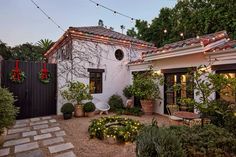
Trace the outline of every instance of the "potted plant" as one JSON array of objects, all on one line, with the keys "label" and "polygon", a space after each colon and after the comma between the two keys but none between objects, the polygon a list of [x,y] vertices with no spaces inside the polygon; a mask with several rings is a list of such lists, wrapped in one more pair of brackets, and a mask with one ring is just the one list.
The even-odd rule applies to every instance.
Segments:
[{"label": "potted plant", "polygon": [[154,101],[155,99],[159,99],[160,98],[159,95],[160,91],[159,90],[159,85],[157,80],[156,79],[157,77],[153,75],[153,72],[151,71],[146,71],[148,72],[134,74],[134,78],[133,82],[132,91],[133,95],[139,98],[141,102],[141,105],[144,113],[147,114],[151,114],[153,113]]},{"label": "potted plant", "polygon": [[63,114],[63,116],[65,120],[70,119],[72,118],[72,114],[74,111],[74,107],[72,103],[66,103],[62,106],[61,111]]},{"label": "potted plant", "polygon": [[68,85],[68,89],[61,92],[62,96],[69,101],[77,103],[75,105],[75,109],[74,114],[76,117],[80,117],[84,116],[84,114],[82,100],[88,100],[93,98],[89,92],[89,86],[86,85],[82,83],[77,81],[78,82],[70,82]]},{"label": "potted plant", "polygon": [[125,106],[125,107],[130,108],[134,107],[133,106],[133,102],[132,97],[133,96],[132,91],[132,85],[130,85],[126,86],[123,90],[123,94],[127,99]]},{"label": "potted plant", "polygon": [[7,89],[3,88],[0,87],[0,144],[1,146],[4,141],[4,140],[6,133],[6,129],[11,126],[14,122],[16,118],[16,116],[19,110],[18,108],[14,106],[14,97],[12,93],[10,93]]},{"label": "potted plant", "polygon": [[95,111],[95,107],[94,103],[90,102],[88,102],[84,104],[84,108],[85,116],[91,117],[94,116],[95,112],[93,111]]}]

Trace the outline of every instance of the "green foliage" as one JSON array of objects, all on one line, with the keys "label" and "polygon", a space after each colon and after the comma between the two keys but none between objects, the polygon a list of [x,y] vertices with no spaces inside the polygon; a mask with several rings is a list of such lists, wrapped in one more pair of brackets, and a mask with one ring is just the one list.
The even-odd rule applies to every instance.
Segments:
[{"label": "green foliage", "polygon": [[159,95],[160,91],[159,88],[159,84],[157,80],[154,80],[158,78],[154,75],[153,76],[153,71],[149,71],[142,73],[138,73],[134,75],[134,78],[132,87],[132,91],[133,95],[141,99],[142,100],[152,100],[160,98]]},{"label": "green foliage", "polygon": [[123,95],[128,99],[132,97],[133,96],[132,93],[132,85],[128,85],[130,86],[126,86],[123,90]]},{"label": "green foliage", "polygon": [[6,89],[0,87],[0,136],[2,133],[3,129],[8,127],[12,125],[14,122],[17,114],[19,110],[19,109],[14,106],[13,104],[15,100],[13,94],[11,93]]},{"label": "green foliage", "polygon": [[112,95],[109,99],[108,103],[110,106],[110,108],[112,111],[116,111],[118,109],[122,109],[124,105],[123,106],[123,101],[121,97],[122,96],[116,95]]},{"label": "green foliage", "polygon": [[53,44],[52,40],[48,39],[41,39],[41,40],[37,42],[37,45],[42,48],[42,49],[44,53],[51,48]]},{"label": "green foliage", "polygon": [[5,42],[4,44],[0,39],[0,55],[6,60],[10,58],[11,58],[11,54],[10,47],[7,46]]},{"label": "green foliage", "polygon": [[88,102],[84,104],[84,109],[83,107],[84,111],[85,112],[91,112],[95,111],[96,108],[95,107],[94,103],[90,102]]},{"label": "green foliage", "polygon": [[90,133],[90,138],[94,138],[95,137],[102,140],[107,138],[111,137],[115,139],[119,142],[133,142],[135,139],[138,133],[138,132],[143,125],[138,121],[132,120],[132,119],[117,117],[118,116],[113,116],[111,117],[102,117],[98,119],[93,120],[88,129],[89,135]]},{"label": "green foliage", "polygon": [[141,130],[137,138],[136,145],[136,151],[137,157],[181,157],[185,156],[179,139],[175,134],[172,134],[171,130],[167,128],[158,128],[158,127],[154,120],[153,124],[145,127]]},{"label": "green foliage", "polygon": [[61,92],[61,94],[63,97],[65,99],[69,101],[76,102],[77,104],[81,104],[81,101],[84,100],[92,99],[92,97],[90,93],[89,92],[89,87],[86,85],[82,83],[77,81],[78,82],[70,82],[68,85],[68,89]]},{"label": "green foliage", "polygon": [[74,107],[72,103],[67,103],[63,104],[63,105],[61,109],[61,112],[64,114],[70,113],[74,112]]},{"label": "green foliage", "polygon": [[171,126],[170,129],[174,135],[175,134],[179,138],[183,148],[187,156],[195,157],[214,156],[220,157],[229,156],[235,156],[236,154],[236,140],[235,136],[224,129],[213,125],[205,125],[204,127],[198,126],[197,125],[191,128],[183,126]]},{"label": "green foliage", "polygon": [[135,107],[131,108],[125,108],[117,109],[116,112],[118,115],[129,115],[140,116],[144,114],[142,110],[138,107]]},{"label": "green foliage", "polygon": [[[146,41],[154,43],[158,47],[174,42],[184,39],[180,35],[181,32],[183,32],[185,38],[194,38],[198,35],[203,35],[212,33],[223,30],[227,31],[232,39],[236,39],[236,30],[234,29],[236,26],[236,19],[235,17],[236,13],[235,9],[236,5],[235,0],[181,0],[172,8],[163,8],[161,9],[158,17],[155,17],[149,25],[147,21],[136,20],[135,28],[138,29],[136,33],[134,27],[127,31],[127,35],[133,36]],[[165,28],[168,32],[164,33]]]}]

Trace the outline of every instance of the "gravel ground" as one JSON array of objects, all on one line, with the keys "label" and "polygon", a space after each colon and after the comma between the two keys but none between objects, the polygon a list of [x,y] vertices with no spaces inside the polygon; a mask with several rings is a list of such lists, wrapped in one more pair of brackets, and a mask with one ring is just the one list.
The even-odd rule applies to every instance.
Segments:
[{"label": "gravel ground", "polygon": [[[100,115],[96,115],[93,117],[89,118],[87,117],[75,118],[68,120],[63,120],[63,119],[62,115],[57,117],[58,121],[61,125],[60,125],[62,129],[66,131],[67,136],[65,136],[65,140],[67,140],[71,142],[75,147],[74,151],[77,156],[80,157],[135,157],[135,144],[133,143],[119,144],[106,141],[104,141],[96,139],[91,139],[89,138],[88,129],[91,120],[94,119],[101,117]],[[123,116],[121,117],[126,117],[137,120],[145,124],[150,124],[154,116],[158,122],[158,125],[161,126],[177,125],[179,124],[175,122],[170,120],[166,117],[160,115],[156,115],[148,116],[145,115],[140,117],[130,116]],[[107,116],[111,116],[115,114],[110,114]],[[105,116],[107,115],[102,115]]]}]

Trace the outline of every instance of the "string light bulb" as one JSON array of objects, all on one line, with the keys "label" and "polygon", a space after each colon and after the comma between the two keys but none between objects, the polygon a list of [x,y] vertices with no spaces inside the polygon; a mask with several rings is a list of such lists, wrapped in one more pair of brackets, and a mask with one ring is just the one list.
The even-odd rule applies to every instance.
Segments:
[{"label": "string light bulb", "polygon": [[164,33],[167,33],[167,29],[164,29]]},{"label": "string light bulb", "polygon": [[181,32],[180,35],[182,37],[185,35]]}]

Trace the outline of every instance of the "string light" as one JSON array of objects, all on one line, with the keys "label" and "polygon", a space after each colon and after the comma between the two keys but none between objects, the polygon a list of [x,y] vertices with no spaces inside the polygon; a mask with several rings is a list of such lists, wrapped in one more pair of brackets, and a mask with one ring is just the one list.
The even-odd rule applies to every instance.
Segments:
[{"label": "string light", "polygon": [[40,7],[39,6],[34,0],[29,0],[44,14],[55,26],[56,24],[57,28],[64,32],[66,31],[51,17],[45,12],[47,11],[45,11]]},{"label": "string light", "polygon": [[167,33],[167,29],[164,29],[164,33]]},{"label": "string light", "polygon": [[110,11],[115,14],[122,16],[126,18],[128,18],[132,21],[135,20],[139,20],[137,19],[132,17],[117,11],[107,7],[92,0],[89,0],[90,2],[96,4],[97,8],[98,6],[103,8],[109,11]]}]

